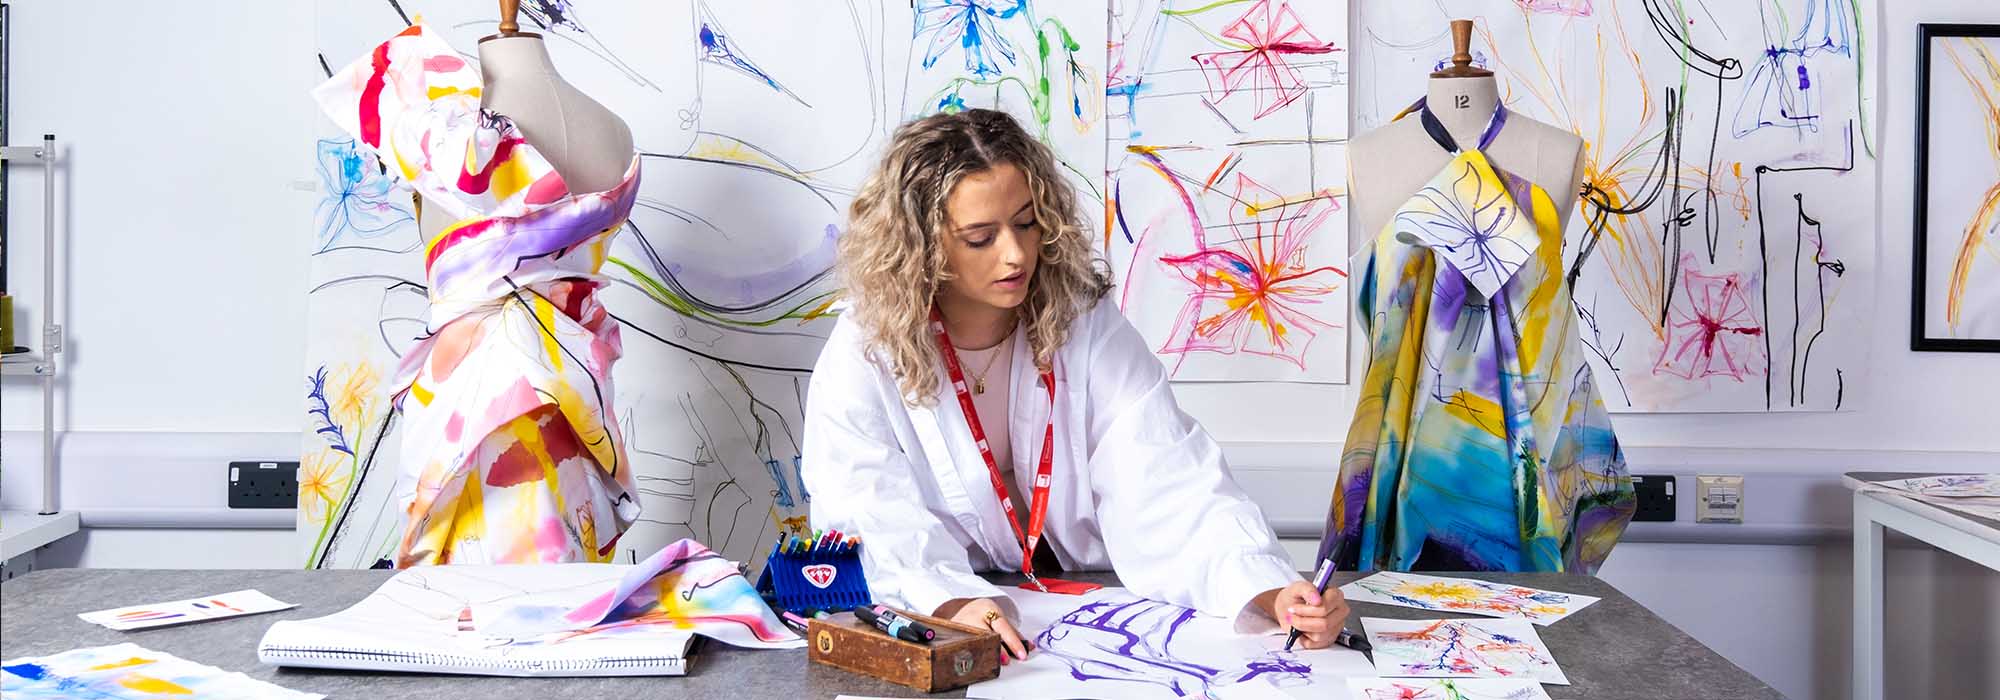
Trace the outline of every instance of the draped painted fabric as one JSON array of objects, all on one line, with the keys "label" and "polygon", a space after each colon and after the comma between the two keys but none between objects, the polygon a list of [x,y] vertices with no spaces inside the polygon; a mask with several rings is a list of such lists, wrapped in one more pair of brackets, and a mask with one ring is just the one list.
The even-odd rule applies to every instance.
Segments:
[{"label": "draped painted fabric", "polygon": [[395,385],[404,419],[402,459],[407,521],[396,565],[456,563],[608,562],[619,537],[640,514],[623,436],[612,414],[611,366],[621,354],[619,328],[594,297],[608,244],[634,206],[640,168],[636,153],[619,184],[606,192],[574,193],[508,118],[480,107],[481,73],[427,26],[414,25],[384,42],[315,89],[314,97],[335,123],[378,156],[385,168],[455,220],[428,241],[423,251],[432,332],[404,356]]},{"label": "draped painted fabric", "polygon": [[1502,109],[1475,148],[1461,151],[1434,117],[1420,110],[1427,132],[1455,157],[1395,214],[1362,255],[1357,317],[1372,351],[1344,451],[1321,552],[1343,569],[1547,571],[1595,572],[1632,517],[1635,501],[1624,459],[1584,357],[1571,292],[1564,276],[1560,215],[1543,188],[1496,168],[1482,151],[1506,123]]}]

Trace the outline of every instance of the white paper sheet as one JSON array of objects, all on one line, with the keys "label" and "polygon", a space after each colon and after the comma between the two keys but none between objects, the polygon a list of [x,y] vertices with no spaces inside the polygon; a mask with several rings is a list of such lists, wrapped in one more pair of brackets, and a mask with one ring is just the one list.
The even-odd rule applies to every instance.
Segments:
[{"label": "white paper sheet", "polygon": [[1186,608],[1138,598],[1123,588],[1106,588],[1080,597],[1008,589],[1020,612],[1021,628],[1038,646],[1026,661],[1003,665],[999,678],[970,686],[966,695],[973,698],[1024,698],[1083,697],[1111,699],[1177,697],[1236,699],[1251,698],[1325,698],[1338,696],[1346,677],[1377,675],[1364,654],[1345,648],[1283,652],[1284,635],[1246,636],[1233,632],[1233,620],[1205,616]]},{"label": "white paper sheet", "polygon": [[1537,682],[1525,680],[1491,679],[1413,679],[1349,678],[1350,700],[1549,700],[1549,696]]},{"label": "white paper sheet", "polygon": [[1381,675],[1389,677],[1459,677],[1532,679],[1546,684],[1569,685],[1568,680],[1529,622],[1513,619],[1403,620],[1376,618],[1362,618]]},{"label": "white paper sheet", "polygon": [[1982,474],[1947,475],[1878,482],[1873,484],[1919,496],[1945,498],[2000,498],[2000,473]]},{"label": "white paper sheet", "polygon": [[1908,496],[1937,506],[1987,518],[2000,519],[2000,474],[1966,474],[1962,475],[1948,475],[1869,483],[1862,486],[1863,490],[1889,491]]},{"label": "white paper sheet", "polygon": [[109,646],[75,649],[47,656],[8,659],[0,667],[0,696],[10,700],[93,698],[104,700],[136,700],[175,697],[202,698],[206,700],[319,700],[324,695],[294,691],[237,673],[127,643]]},{"label": "white paper sheet", "polygon": [[269,612],[293,608],[296,604],[276,600],[253,588],[217,595],[163,603],[140,605],[78,614],[79,619],[115,630],[131,630],[167,626]]},{"label": "white paper sheet", "polygon": [[1469,579],[1440,577],[1409,573],[1384,571],[1342,586],[1340,590],[1347,600],[1409,607],[1427,610],[1467,613],[1495,617],[1524,619],[1542,625],[1552,624],[1600,600],[1594,597]]}]

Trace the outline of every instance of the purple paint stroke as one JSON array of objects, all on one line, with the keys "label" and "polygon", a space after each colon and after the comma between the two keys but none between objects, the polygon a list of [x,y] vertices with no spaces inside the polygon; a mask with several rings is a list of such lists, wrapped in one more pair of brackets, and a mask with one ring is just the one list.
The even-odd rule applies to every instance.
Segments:
[{"label": "purple paint stroke", "polygon": [[1300,661],[1293,655],[1287,652],[1274,651],[1269,653],[1263,658],[1246,663],[1245,674],[1235,680],[1236,684],[1249,681],[1260,676],[1272,676],[1266,680],[1275,683],[1281,683],[1287,681],[1304,681],[1309,678],[1313,670],[1311,666]]},{"label": "purple paint stroke", "polygon": [[1122,601],[1102,600],[1089,602],[1065,615],[1036,637],[1036,642],[1043,652],[1069,666],[1072,679],[1085,682],[1124,682],[1159,686],[1177,697],[1213,697],[1212,689],[1261,677],[1268,683],[1304,679],[1312,673],[1312,667],[1290,655],[1274,652],[1246,663],[1240,674],[1178,657],[1172,651],[1173,640],[1196,613],[1190,609],[1158,601],[1131,599]]}]

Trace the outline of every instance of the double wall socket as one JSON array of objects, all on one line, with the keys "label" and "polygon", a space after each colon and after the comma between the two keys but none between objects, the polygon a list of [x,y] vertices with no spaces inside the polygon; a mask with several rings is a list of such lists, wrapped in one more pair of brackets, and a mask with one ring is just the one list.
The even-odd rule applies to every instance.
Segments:
[{"label": "double wall socket", "polygon": [[300,464],[295,461],[236,461],[229,464],[229,481],[228,504],[231,509],[275,509],[296,508],[298,498],[297,472]]},{"label": "double wall socket", "polygon": [[1739,475],[1697,475],[1696,521],[1700,523],[1742,523],[1744,508],[1744,486],[1743,477]]}]

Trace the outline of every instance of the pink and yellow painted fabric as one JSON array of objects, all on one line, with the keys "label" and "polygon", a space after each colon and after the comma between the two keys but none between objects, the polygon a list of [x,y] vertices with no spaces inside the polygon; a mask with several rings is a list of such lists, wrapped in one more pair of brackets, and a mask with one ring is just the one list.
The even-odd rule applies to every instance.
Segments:
[{"label": "pink and yellow painted fabric", "polygon": [[403,422],[402,464],[407,524],[397,552],[397,566],[455,563],[609,562],[619,537],[640,513],[623,437],[612,413],[611,367],[621,354],[619,328],[595,298],[608,244],[634,206],[640,172],[636,153],[619,184],[604,192],[574,193],[509,118],[481,107],[481,73],[432,30],[418,23],[396,34],[316,88],[312,95],[334,122],[377,156],[386,169],[456,221],[428,240],[423,257],[430,309],[429,335],[404,356],[395,384]]},{"label": "pink and yellow painted fabric", "polygon": [[577,605],[511,605],[492,610],[473,609],[472,614],[482,633],[519,639],[557,639],[586,635],[598,637],[638,634],[661,625],[690,631],[734,646],[750,648],[792,648],[804,642],[783,625],[735,564],[692,539],[682,539],[665,547],[641,563],[629,567],[616,585]]}]

